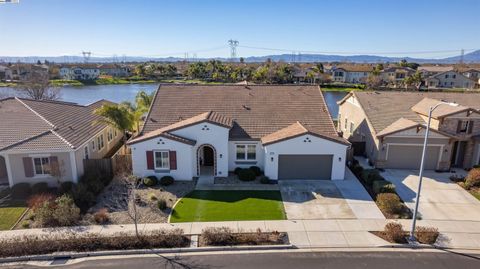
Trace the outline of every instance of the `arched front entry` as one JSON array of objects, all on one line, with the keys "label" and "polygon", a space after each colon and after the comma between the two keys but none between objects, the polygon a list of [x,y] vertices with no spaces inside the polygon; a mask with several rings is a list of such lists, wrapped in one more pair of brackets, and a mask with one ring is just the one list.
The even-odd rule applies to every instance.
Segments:
[{"label": "arched front entry", "polygon": [[5,158],[2,156],[0,156],[0,185],[4,185],[9,184],[8,178],[8,174],[7,171]]},{"label": "arched front entry", "polygon": [[215,176],[217,173],[217,168],[216,151],[214,147],[209,144],[205,144],[200,146],[197,150],[197,175],[200,176],[200,175],[205,176],[210,176],[208,175]]}]

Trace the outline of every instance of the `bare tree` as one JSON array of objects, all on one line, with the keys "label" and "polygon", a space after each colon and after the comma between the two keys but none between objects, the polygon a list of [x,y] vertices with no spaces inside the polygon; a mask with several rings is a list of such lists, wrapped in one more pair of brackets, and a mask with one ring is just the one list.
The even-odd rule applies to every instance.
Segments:
[{"label": "bare tree", "polygon": [[50,166],[50,170],[51,176],[55,178],[57,182],[58,185],[60,185],[66,173],[65,166],[65,164],[63,160],[59,160],[61,161],[51,162]]},{"label": "bare tree", "polygon": [[48,72],[44,72],[39,70],[34,70],[32,69],[28,77],[25,81],[20,82],[17,88],[21,95],[31,99],[38,100],[57,100],[61,97],[59,89],[54,87],[50,84]]}]

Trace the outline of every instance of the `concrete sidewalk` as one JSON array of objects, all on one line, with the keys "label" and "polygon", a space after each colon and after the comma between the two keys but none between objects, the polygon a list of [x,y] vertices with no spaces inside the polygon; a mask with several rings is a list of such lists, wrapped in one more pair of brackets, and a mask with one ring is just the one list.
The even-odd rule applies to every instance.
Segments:
[{"label": "concrete sidewalk", "polygon": [[[211,222],[177,223],[140,224],[139,229],[143,231],[180,228],[187,234],[199,234],[205,227],[220,227],[225,226],[236,230],[248,232],[258,230],[288,232],[291,243],[299,248],[332,247],[374,247],[392,245],[368,232],[382,230],[385,224],[394,220],[376,219],[362,219],[338,220],[292,220],[270,221],[245,221]],[[467,249],[480,249],[480,222],[474,221],[460,221],[418,220],[417,225],[437,227],[443,235],[436,244],[443,247]],[[126,225],[108,225],[102,226],[98,225],[58,228],[32,229],[6,231],[0,232],[0,239],[16,238],[26,235],[42,235],[69,233],[75,233],[80,235],[84,233],[95,233],[106,235],[122,232],[134,233],[134,224]],[[404,225],[405,230],[409,229],[411,220],[396,220]]]}]

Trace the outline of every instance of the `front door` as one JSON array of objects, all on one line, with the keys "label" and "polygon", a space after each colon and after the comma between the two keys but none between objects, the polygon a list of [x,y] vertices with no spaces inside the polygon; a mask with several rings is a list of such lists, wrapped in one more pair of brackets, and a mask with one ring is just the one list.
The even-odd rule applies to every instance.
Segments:
[{"label": "front door", "polygon": [[214,153],[212,148],[207,146],[205,148],[204,146],[203,153],[204,157],[204,161],[203,165],[206,166],[213,166],[214,164]]}]

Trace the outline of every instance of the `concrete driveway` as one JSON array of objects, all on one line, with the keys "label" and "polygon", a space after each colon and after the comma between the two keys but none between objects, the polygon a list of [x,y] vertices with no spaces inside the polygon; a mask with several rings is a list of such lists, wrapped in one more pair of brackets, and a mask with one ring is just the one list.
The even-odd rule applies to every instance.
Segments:
[{"label": "concrete driveway", "polygon": [[347,171],[346,179],[342,181],[316,180],[280,180],[279,184],[284,206],[288,219],[292,219],[296,220],[303,219],[383,219],[385,218],[378,208],[369,195],[350,170],[346,169]]},{"label": "concrete driveway", "polygon": [[[423,219],[440,220],[465,220],[480,221],[480,201],[474,197],[455,183],[448,180],[452,173],[437,173],[433,171],[425,171],[420,200],[419,209],[419,213]],[[382,174],[385,178],[395,184],[398,194],[410,209],[414,210],[416,192],[418,187],[418,170],[387,169]],[[457,174],[467,173],[462,170],[456,170]]]}]

